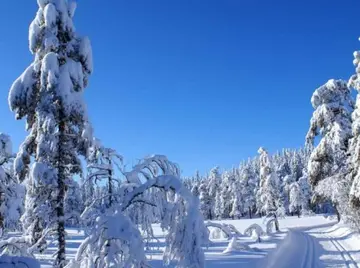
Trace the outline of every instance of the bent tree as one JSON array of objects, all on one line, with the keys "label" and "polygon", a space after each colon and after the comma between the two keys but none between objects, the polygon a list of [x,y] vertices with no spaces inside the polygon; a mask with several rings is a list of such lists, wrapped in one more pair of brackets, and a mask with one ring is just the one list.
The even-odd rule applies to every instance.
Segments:
[{"label": "bent tree", "polygon": [[[125,184],[131,185],[133,191],[126,191],[119,202],[114,205],[114,212],[107,213],[98,215],[94,226],[87,237],[80,246],[74,260],[70,262],[67,268],[72,268],[91,267],[97,268],[126,267],[140,268],[149,267],[147,263],[144,248],[144,238],[137,225],[126,215],[129,208],[137,203],[142,203],[148,206],[156,206],[161,211],[160,224],[163,229],[167,231],[163,256],[164,266],[175,264],[177,268],[204,268],[204,253],[202,248],[208,241],[208,232],[205,226],[204,221],[199,209],[199,201],[183,183],[180,178],[180,172],[177,165],[167,160],[166,156],[156,155],[144,159],[130,171],[125,173]],[[152,189],[158,189],[163,200],[153,203],[144,195]],[[83,220],[91,216],[92,204],[85,209],[82,215]],[[151,228],[151,222],[146,221],[148,225],[145,229]],[[144,210],[145,218],[151,215],[146,215],[148,210]],[[142,224],[141,229],[145,230]]]},{"label": "bent tree", "polygon": [[16,119],[26,119],[26,128],[29,134],[21,145],[15,160],[15,174],[20,181],[26,181],[27,194],[23,224],[27,236],[31,237],[31,244],[44,245],[45,234],[50,234],[57,237],[58,250],[55,254],[55,260],[54,267],[65,267],[65,229],[64,200],[67,187],[73,175],[81,172],[81,167],[78,155],[86,155],[86,139],[89,135],[88,129],[86,108],[83,99],[83,91],[88,83],[88,77],[92,70],[92,53],[90,43],[87,38],[81,38],[76,35],[72,19],[75,13],[76,3],[65,0],[38,0],[39,9],[29,28],[29,48],[34,57],[34,61],[12,85],[9,95],[9,104],[11,109],[16,115]]}]

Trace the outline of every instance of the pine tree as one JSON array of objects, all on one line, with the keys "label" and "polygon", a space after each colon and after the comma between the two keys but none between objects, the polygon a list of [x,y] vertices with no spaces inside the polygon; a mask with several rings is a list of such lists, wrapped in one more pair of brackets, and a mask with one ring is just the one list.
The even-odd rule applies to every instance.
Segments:
[{"label": "pine tree", "polygon": [[0,133],[0,236],[5,229],[14,229],[20,226],[19,225],[18,222],[23,211],[23,206],[24,190],[22,186],[17,181],[14,175],[13,168],[13,163],[14,155],[12,151],[12,144],[10,136],[4,133]]},{"label": "pine tree", "polygon": [[220,219],[222,218],[223,210],[222,211],[223,206],[221,198],[221,194],[220,191],[217,191],[215,196],[215,200],[214,215],[216,219]]},{"label": "pine tree", "polygon": [[[221,216],[219,214],[221,209],[220,198],[220,194],[218,194],[219,189],[221,181],[221,176],[219,172],[219,167],[214,167],[210,172],[208,179],[208,191],[211,211],[210,214],[210,219],[214,218],[212,217],[217,217]],[[218,206],[218,213],[215,212],[216,208],[214,207]],[[216,205],[216,197],[218,195],[218,202]]]},{"label": "pine tree", "polygon": [[293,182],[290,186],[290,197],[289,211],[292,213],[296,212],[299,218],[300,216],[300,209],[302,204],[301,191],[300,187],[298,183],[299,182]]},{"label": "pine tree", "polygon": [[200,210],[204,218],[212,220],[214,217],[214,215],[213,210],[214,212],[213,203],[214,203],[209,194],[208,187],[208,181],[206,180],[204,180],[200,183],[199,190]]},{"label": "pine tree", "polygon": [[[49,0],[47,1],[38,1],[39,9],[30,27],[29,32],[30,51],[35,55],[33,62],[13,84],[9,94],[9,104],[17,119],[26,118],[26,127],[29,132],[28,136],[22,144],[15,160],[15,171],[19,180],[23,181],[27,178],[27,202],[25,215],[33,217],[35,221],[31,222],[26,218],[26,231],[33,239],[33,244],[44,238],[44,231],[56,233],[58,242],[58,249],[55,260],[54,267],[65,267],[65,226],[64,203],[67,186],[73,175],[81,173],[81,165],[78,155],[86,155],[85,139],[89,138],[90,133],[87,123],[86,108],[82,97],[84,89],[87,85],[89,75],[92,71],[92,55],[90,43],[87,38],[80,38],[76,36],[72,20],[76,7],[75,3],[64,0]],[[34,161],[30,167],[32,156]]]},{"label": "pine tree", "polygon": [[272,214],[276,215],[279,214],[279,215],[283,213],[283,207],[280,198],[278,178],[277,178],[272,166],[269,156],[267,152],[264,148],[260,148],[258,152],[259,152],[260,156],[259,161],[260,159],[260,187],[259,192],[262,205],[261,210],[267,215]]},{"label": "pine tree", "polygon": [[[338,212],[338,216],[347,209],[341,206],[349,202],[343,200],[349,193],[350,183],[347,179],[348,168],[347,163],[347,155],[349,140],[352,136],[351,129],[351,114],[353,106],[353,102],[349,88],[344,80],[329,80],[326,84],[318,88],[314,93],[311,100],[313,106],[315,110],[311,119],[311,124],[306,139],[307,146],[313,146],[315,137],[320,136],[321,140],[311,154],[308,166],[308,174],[310,183],[319,198],[327,199],[333,202]],[[335,187],[338,190],[334,191]]]},{"label": "pine tree", "polygon": [[250,168],[247,163],[247,165],[240,172],[240,188],[243,205],[243,208],[245,211],[248,210],[249,218],[252,218],[252,211],[254,207],[256,204],[255,191],[257,183],[256,184],[256,179],[250,170]]},{"label": "pine tree", "polygon": [[309,210],[309,205],[311,198],[311,190],[308,181],[307,173],[303,170],[302,174],[304,175],[300,178],[299,177],[298,183],[300,188],[301,194],[301,206],[302,214],[307,213]]},{"label": "pine tree", "polygon": [[234,219],[238,219],[241,217],[243,209],[243,199],[241,193],[241,186],[239,185],[239,181],[233,181],[230,188],[230,196],[232,197],[230,201],[231,209],[230,213],[228,214]]}]

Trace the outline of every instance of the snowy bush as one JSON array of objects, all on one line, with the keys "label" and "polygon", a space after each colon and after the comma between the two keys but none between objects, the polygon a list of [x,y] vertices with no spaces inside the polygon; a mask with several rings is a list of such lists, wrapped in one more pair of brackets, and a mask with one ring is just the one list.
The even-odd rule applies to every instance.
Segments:
[{"label": "snowy bush", "polygon": [[254,238],[260,242],[261,242],[261,236],[266,235],[266,233],[265,233],[260,225],[253,223],[255,224],[252,224],[244,230],[244,234],[253,238]]},{"label": "snowy bush", "polygon": [[[129,218],[120,213],[116,212],[114,215],[108,216],[99,216],[96,221],[96,224],[92,233],[81,245],[79,248],[74,261],[70,263],[67,267],[100,267],[104,268],[115,267],[146,267],[145,263],[146,263],[143,240],[140,232]],[[87,266],[90,262],[93,266]]]},{"label": "snowy bush", "polygon": [[222,233],[224,238],[231,239],[233,236],[230,229],[229,229],[227,225],[220,223],[209,222],[205,222],[205,225],[208,229],[210,226],[213,230],[217,230],[217,232]]},{"label": "snowy bush", "polygon": [[217,239],[228,238],[220,229],[216,228],[211,228],[209,236],[210,239]]},{"label": "snowy bush", "polygon": [[269,234],[274,233],[272,232],[276,231],[276,226],[278,226],[279,225],[277,221],[277,218],[273,218],[269,220],[266,223],[266,233]]}]

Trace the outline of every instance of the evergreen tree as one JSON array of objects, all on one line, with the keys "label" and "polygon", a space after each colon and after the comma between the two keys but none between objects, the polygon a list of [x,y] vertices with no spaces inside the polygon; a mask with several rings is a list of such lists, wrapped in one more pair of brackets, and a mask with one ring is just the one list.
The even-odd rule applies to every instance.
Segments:
[{"label": "evergreen tree", "polygon": [[213,205],[214,203],[209,194],[208,186],[208,182],[207,180],[203,180],[200,184],[199,190],[200,210],[204,218],[212,220],[214,217],[214,209]]},{"label": "evergreen tree", "polygon": [[300,188],[301,194],[301,206],[302,214],[305,213],[307,213],[309,209],[309,205],[311,198],[311,190],[308,181],[307,173],[303,170],[302,174],[304,175],[300,178],[299,177],[298,183]]},{"label": "evergreen tree", "polygon": [[326,84],[318,88],[314,93],[311,100],[313,106],[315,110],[311,119],[310,127],[306,139],[308,145],[313,146],[315,137],[320,136],[321,140],[311,154],[308,166],[308,171],[309,181],[316,193],[320,198],[329,199],[333,202],[339,213],[345,213],[346,208],[341,206],[349,202],[343,200],[348,195],[350,184],[345,175],[348,173],[347,158],[348,144],[351,137],[351,115],[353,103],[349,89],[345,81],[339,80],[329,80]]},{"label": "evergreen tree", "polygon": [[12,144],[10,136],[0,132],[0,236],[5,229],[15,229],[19,227],[19,223],[18,222],[23,211],[24,188],[19,184],[15,178],[13,170],[13,163],[14,155],[12,151]]},{"label": "evergreen tree", "polygon": [[[210,207],[212,210],[210,213],[210,219],[215,216],[216,217],[220,217],[219,213],[221,214],[220,194],[218,193],[221,181],[221,176],[219,172],[219,167],[214,167],[210,172],[208,179],[208,192],[210,200]],[[218,212],[215,212],[216,208],[214,207],[218,206]],[[218,198],[218,202],[217,203],[216,198]],[[218,197],[215,196],[219,195],[218,196]]]},{"label": "evergreen tree", "polygon": [[92,54],[89,39],[76,36],[72,19],[75,12],[76,3],[65,0],[48,0],[38,1],[39,9],[30,27],[29,32],[30,51],[35,55],[33,62],[13,84],[9,94],[9,104],[17,119],[26,118],[26,127],[29,133],[26,139],[21,145],[15,161],[15,172],[19,180],[23,181],[27,178],[26,215],[34,220],[24,219],[27,234],[31,236],[34,244],[45,238],[43,231],[57,235],[58,249],[55,260],[54,267],[65,267],[65,225],[64,204],[67,186],[72,179],[72,175],[81,173],[81,165],[78,155],[86,155],[86,147],[85,140],[89,140],[90,131],[87,122],[86,108],[83,99],[83,91],[88,82],[88,77],[92,70]]},{"label": "evergreen tree", "polygon": [[216,219],[221,219],[221,218],[223,214],[223,210],[222,209],[223,207],[221,197],[221,193],[218,191],[217,190],[215,197],[215,202],[214,215]]},{"label": "evergreen tree", "polygon": [[262,204],[261,210],[268,215],[272,213],[275,215],[278,214],[280,215],[283,214],[283,207],[281,203],[280,197],[278,180],[272,166],[269,156],[267,152],[264,148],[260,148],[258,152],[259,152],[260,156],[259,161],[260,159],[260,190],[259,188],[261,202]]},{"label": "evergreen tree", "polygon": [[298,217],[300,217],[300,209],[302,204],[301,191],[300,187],[298,183],[299,182],[293,182],[290,186],[290,198],[289,211],[292,213],[297,213]]}]

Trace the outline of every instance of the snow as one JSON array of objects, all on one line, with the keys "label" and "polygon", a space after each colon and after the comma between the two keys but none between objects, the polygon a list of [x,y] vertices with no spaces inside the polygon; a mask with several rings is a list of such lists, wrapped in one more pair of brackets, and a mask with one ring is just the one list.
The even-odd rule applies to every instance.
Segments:
[{"label": "snow", "polygon": [[0,267],[3,268],[40,268],[40,266],[39,262],[31,258],[23,257],[14,257],[3,255],[4,256],[0,256]]},{"label": "snow", "polygon": [[45,26],[47,27],[51,27],[55,26],[56,22],[57,12],[55,6],[53,4],[49,3],[49,4],[45,6],[44,11]]},{"label": "snow", "polygon": [[[344,224],[339,224],[322,216],[315,216],[299,218],[296,216],[279,219],[280,227],[280,232],[265,236],[260,243],[250,237],[237,237],[229,240],[225,238],[213,239],[207,248],[204,248],[205,254],[205,268],[231,268],[254,267],[264,268],[271,267],[283,268],[312,267],[357,267],[354,263],[360,263],[360,235],[354,232]],[[163,247],[166,235],[159,224],[153,224],[155,238],[146,249],[146,253],[149,265],[154,268],[164,267],[162,260]],[[67,258],[74,259],[78,247],[85,239],[85,231],[69,228],[67,232]],[[248,219],[216,221],[216,223],[234,225],[236,229],[242,233],[252,224],[258,224],[264,228],[263,219]],[[51,255],[55,250],[55,246],[51,244],[45,254],[36,255],[41,260],[42,268],[52,268]],[[114,232],[118,231],[120,227],[114,222]]]},{"label": "snow", "polygon": [[79,55],[82,57],[82,61],[88,73],[92,73],[93,71],[93,66],[92,49],[91,44],[89,39],[85,37],[81,41],[79,49]]},{"label": "snow", "polygon": [[329,227],[329,224],[325,224],[319,227],[314,226],[305,228],[290,229],[289,233],[279,247],[266,257],[263,261],[259,263],[259,267],[272,268],[272,267],[281,268],[286,268],[291,266],[292,268],[303,267],[357,267],[360,262],[360,237],[358,233],[354,233],[348,226],[341,224],[336,224]]}]

